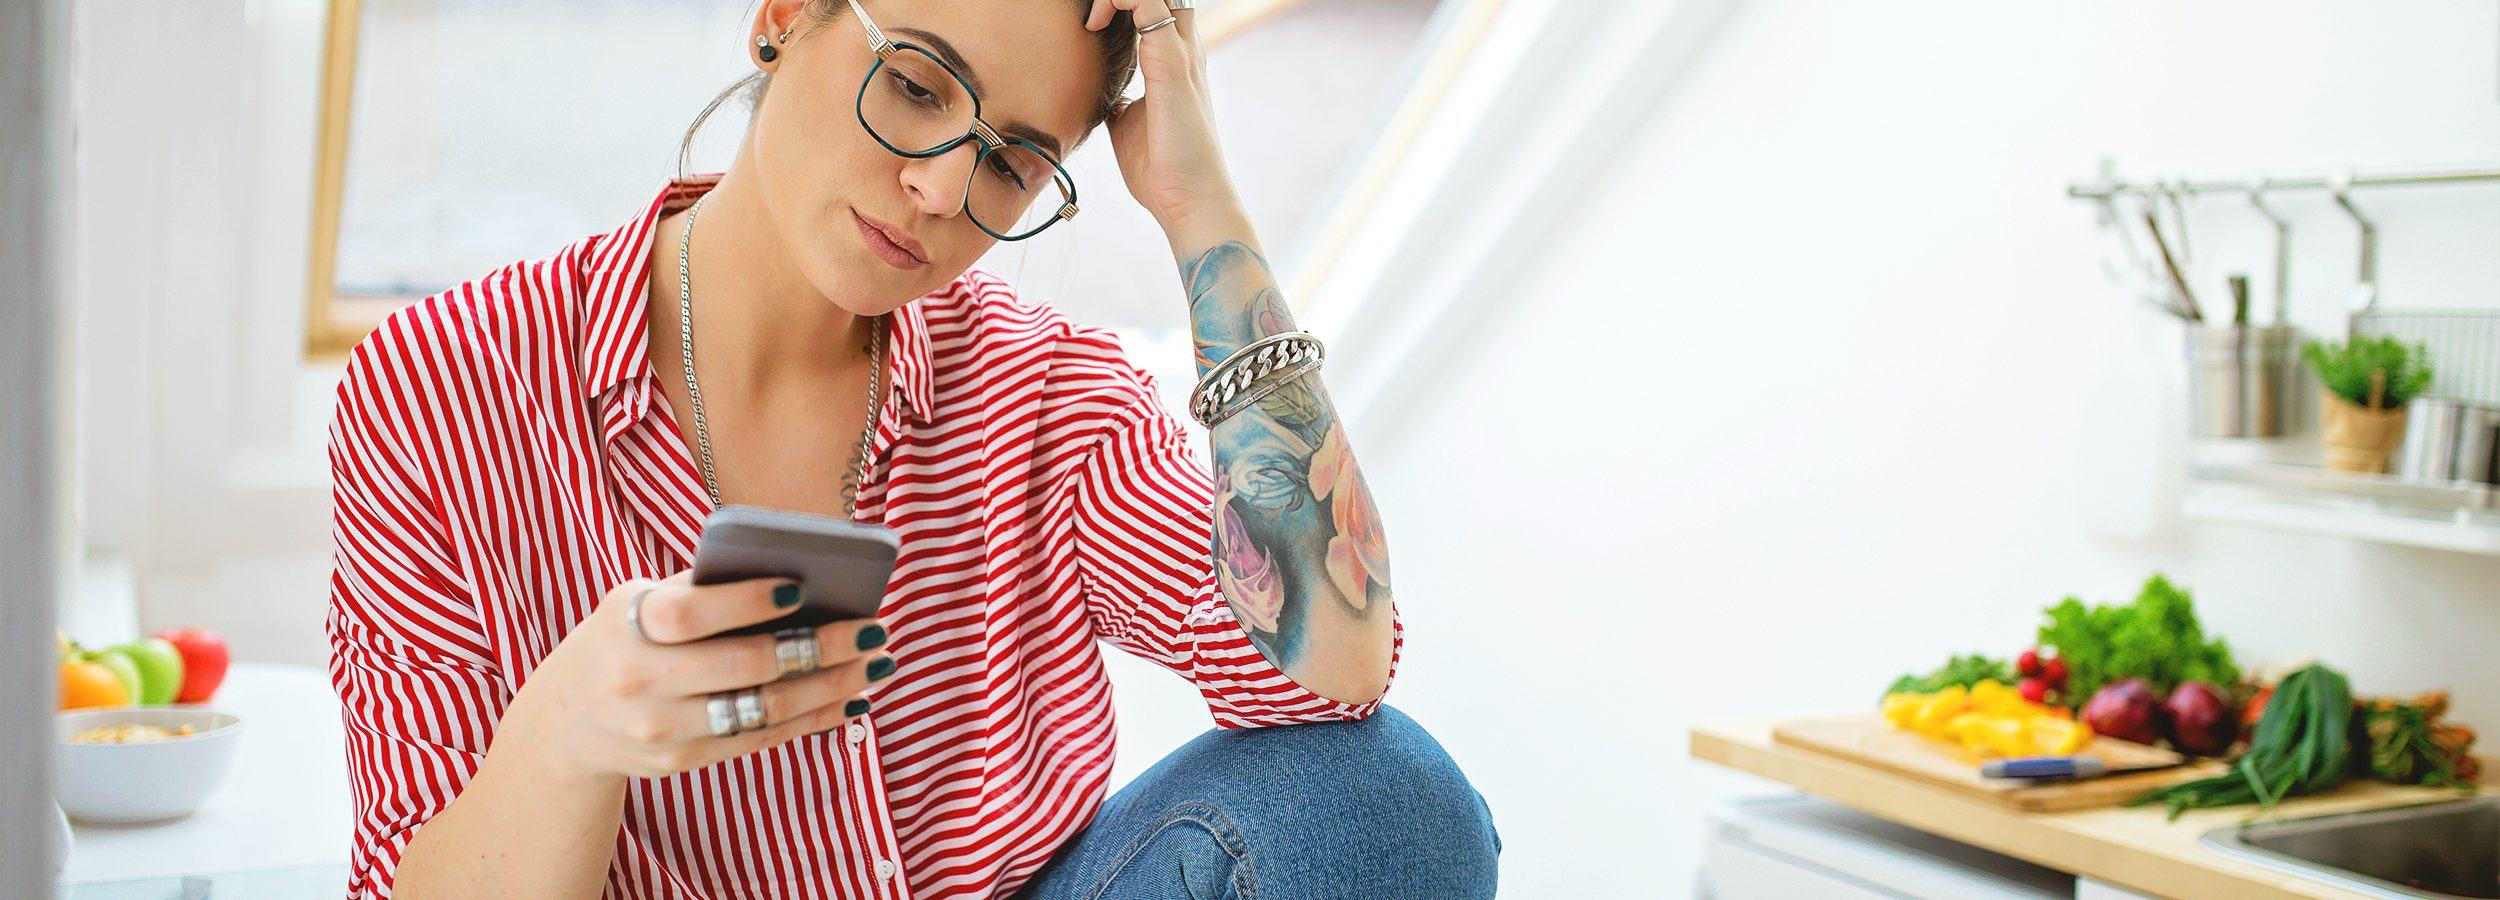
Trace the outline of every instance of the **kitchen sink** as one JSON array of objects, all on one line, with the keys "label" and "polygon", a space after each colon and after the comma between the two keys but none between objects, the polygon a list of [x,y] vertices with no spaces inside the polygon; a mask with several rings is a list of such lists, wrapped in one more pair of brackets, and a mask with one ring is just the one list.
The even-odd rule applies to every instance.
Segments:
[{"label": "kitchen sink", "polygon": [[2237,826],[2206,832],[2199,842],[2221,853],[2374,897],[2419,898],[2500,898],[2500,797],[2480,798]]}]

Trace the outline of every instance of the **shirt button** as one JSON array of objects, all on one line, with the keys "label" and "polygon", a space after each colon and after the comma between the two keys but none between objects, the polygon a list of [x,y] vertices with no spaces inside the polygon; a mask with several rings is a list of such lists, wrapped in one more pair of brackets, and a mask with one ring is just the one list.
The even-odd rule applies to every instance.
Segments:
[{"label": "shirt button", "polygon": [[852,723],[845,728],[845,741],[851,744],[858,744],[863,741],[866,729],[862,724]]},{"label": "shirt button", "polygon": [[877,875],[880,879],[890,879],[894,874],[896,865],[889,859],[881,858],[876,861],[875,868]]}]

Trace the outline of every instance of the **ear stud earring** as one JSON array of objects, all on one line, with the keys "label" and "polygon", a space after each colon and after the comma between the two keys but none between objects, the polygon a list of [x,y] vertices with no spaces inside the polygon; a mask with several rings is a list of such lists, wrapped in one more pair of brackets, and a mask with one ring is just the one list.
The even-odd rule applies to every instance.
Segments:
[{"label": "ear stud earring", "polygon": [[779,53],[774,44],[787,42],[794,28],[784,30],[777,40],[769,40],[763,35],[756,35],[755,40],[757,48],[757,55],[760,61],[770,63],[778,59]]}]

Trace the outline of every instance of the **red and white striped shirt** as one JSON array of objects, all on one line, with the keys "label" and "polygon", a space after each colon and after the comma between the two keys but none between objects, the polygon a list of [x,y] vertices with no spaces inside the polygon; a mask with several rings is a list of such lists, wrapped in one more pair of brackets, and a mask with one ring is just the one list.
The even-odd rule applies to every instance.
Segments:
[{"label": "red and white striped shirt", "polygon": [[[976,267],[892,316],[887,400],[855,518],[896,528],[902,548],[880,612],[901,667],[861,723],[677,776],[631,782],[605,894],[617,897],[991,897],[1015,892],[1101,805],[1115,749],[1114,706],[1096,640],[1109,642],[1193,680],[1219,725],[1241,727],[1362,718],[1378,705],[1333,702],[1294,683],[1249,642],[1211,574],[1213,475],[1192,451],[1193,435],[1159,404],[1153,377],[1128,361],[1113,334],[1017,299],[1004,281]],[[343,705],[356,823],[349,895],[389,895],[396,861],[418,827],[450,803],[478,766],[500,714],[539,660],[619,582],[685,569],[711,504],[646,354],[646,282],[655,222],[718,183],[717,173],[667,184],[633,222],[447,290],[394,314],[351,352],[332,425],[335,563],[328,620],[331,677]]]}]

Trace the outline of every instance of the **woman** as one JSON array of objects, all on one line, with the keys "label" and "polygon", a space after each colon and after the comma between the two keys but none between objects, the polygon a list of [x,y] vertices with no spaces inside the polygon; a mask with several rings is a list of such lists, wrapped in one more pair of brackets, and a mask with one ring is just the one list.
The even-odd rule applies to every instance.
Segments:
[{"label": "woman", "polygon": [[[767,0],[749,26],[755,115],[727,172],[670,181],[633,222],[452,289],[395,314],[352,352],[332,432],[337,551],[329,626],[358,814],[351,894],[442,897],[1489,896],[1498,844],[1482,802],[1429,735],[1381,703],[1400,644],[1384,542],[1356,461],[1315,371],[1264,367],[1212,420],[1213,472],[1111,336],[1029,303],[972,263],[999,239],[1022,239],[1077,208],[1059,157],[1108,120],[1125,185],[1163,226],[1184,279],[1201,374],[1252,371],[1235,353],[1293,328],[1217,151],[1191,16],[1158,0]],[[758,636],[718,636],[786,613],[798,586],[771,579],[694,587],[684,573],[706,514],[727,502],[844,516],[896,529],[902,552],[877,618]],[[1219,725],[1104,802],[1114,726],[1097,640],[1166,665],[1198,686]],[[1143,100],[1114,109],[1134,65],[1147,75]]]}]

